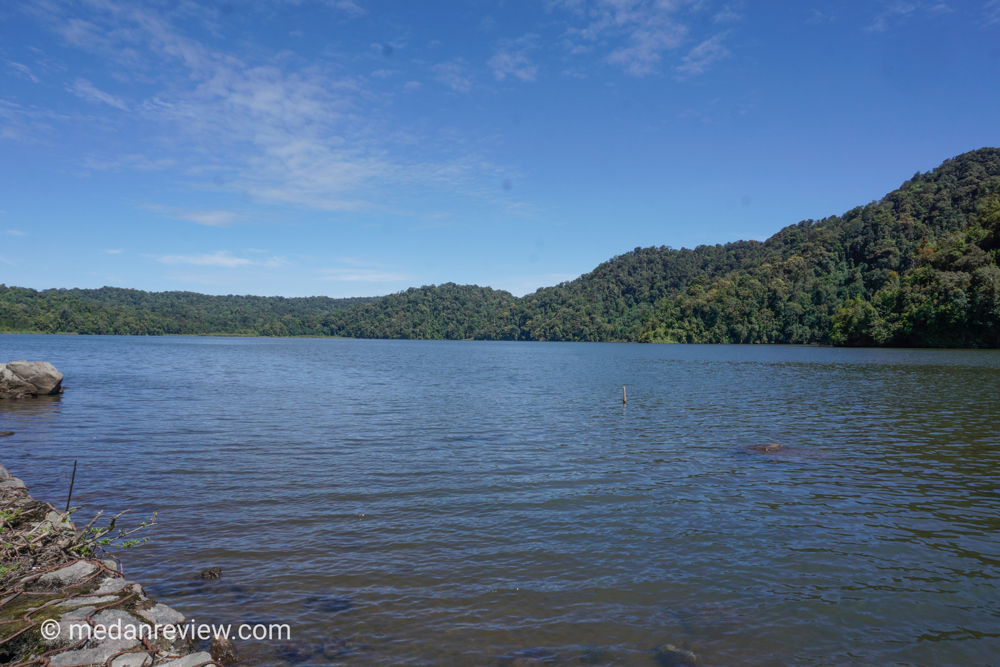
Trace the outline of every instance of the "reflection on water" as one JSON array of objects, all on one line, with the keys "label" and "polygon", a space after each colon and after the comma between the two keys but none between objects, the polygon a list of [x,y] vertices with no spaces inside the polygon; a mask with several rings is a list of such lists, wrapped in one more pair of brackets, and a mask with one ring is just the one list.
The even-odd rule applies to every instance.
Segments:
[{"label": "reflection on water", "polygon": [[[0,441],[0,459],[42,498],[63,498],[72,461],[80,459],[74,499],[88,511],[134,509],[138,520],[158,510],[160,524],[149,544],[122,555],[128,571],[157,596],[200,622],[290,623],[292,640],[240,644],[251,664],[448,665],[686,665],[780,665],[991,664],[1000,653],[998,452],[995,398],[1000,376],[1000,355],[993,352],[798,348],[378,341],[0,336],[0,356],[52,360],[71,387],[62,398],[30,408],[0,404],[0,429],[18,433]],[[198,580],[201,569],[222,567],[220,580]],[[628,387],[629,404],[621,406],[621,385]]]}]

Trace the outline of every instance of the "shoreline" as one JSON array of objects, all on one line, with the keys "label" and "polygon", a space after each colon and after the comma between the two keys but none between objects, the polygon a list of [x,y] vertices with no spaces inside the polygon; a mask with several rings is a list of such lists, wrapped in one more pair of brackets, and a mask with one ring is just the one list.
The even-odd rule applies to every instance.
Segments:
[{"label": "shoreline", "polygon": [[0,548],[0,663],[22,666],[35,665],[58,667],[97,665],[117,667],[222,667],[210,653],[196,650],[196,644],[180,632],[186,617],[179,612],[146,596],[142,585],[125,578],[115,560],[99,558],[100,547],[89,540],[91,531],[78,529],[71,519],[71,514],[32,497],[23,481],[11,475],[0,463]]}]

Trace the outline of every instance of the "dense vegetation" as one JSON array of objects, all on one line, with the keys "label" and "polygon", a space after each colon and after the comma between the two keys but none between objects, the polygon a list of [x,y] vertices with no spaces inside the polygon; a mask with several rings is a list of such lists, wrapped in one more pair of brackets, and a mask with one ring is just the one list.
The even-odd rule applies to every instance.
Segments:
[{"label": "dense vegetation", "polygon": [[745,241],[691,249],[640,248],[609,260],[581,277],[516,299],[504,291],[450,284],[417,288],[375,299],[214,297],[178,292],[153,294],[121,289],[36,291],[0,286],[0,330],[96,333],[235,333],[257,335],[328,335],[380,338],[747,343],[830,343],[841,345],[1000,347],[1000,149],[986,148],[951,159],[930,173],[918,173],[883,199],[819,221],[809,220],[784,228],[765,242]]},{"label": "dense vegetation", "polygon": [[30,332],[128,335],[201,334],[223,334],[279,336],[328,335],[328,328],[321,322],[329,313],[357,304],[368,302],[371,298],[335,299],[324,297],[294,298],[243,296],[210,296],[189,292],[150,293],[137,290],[106,287],[99,289],[55,289],[43,291],[0,285],[0,332],[26,331]]}]

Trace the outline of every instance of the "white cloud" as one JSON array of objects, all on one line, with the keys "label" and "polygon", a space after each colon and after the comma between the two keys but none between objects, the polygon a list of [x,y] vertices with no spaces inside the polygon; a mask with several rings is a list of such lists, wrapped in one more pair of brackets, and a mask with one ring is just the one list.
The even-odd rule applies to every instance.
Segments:
[{"label": "white cloud", "polygon": [[403,88],[404,92],[414,92],[418,91],[422,88],[422,84],[418,81],[409,81],[404,84]]},{"label": "white cloud", "polygon": [[459,92],[467,92],[472,88],[473,82],[473,78],[465,73],[465,69],[461,61],[452,61],[434,65],[432,69],[435,73],[435,80]]},{"label": "white cloud", "polygon": [[139,154],[128,154],[109,159],[98,159],[91,157],[84,160],[84,166],[88,169],[103,171],[116,171],[124,169],[139,171],[152,171],[170,168],[176,165],[176,160],[168,158],[151,159]]},{"label": "white cloud", "polygon": [[381,283],[394,282],[401,282],[413,280],[415,277],[407,274],[397,273],[368,269],[361,269],[354,268],[350,269],[326,269],[321,272],[322,279],[334,281],[357,282],[377,282]]},{"label": "white cloud", "polygon": [[892,0],[881,13],[877,15],[873,23],[865,29],[869,32],[883,32],[888,29],[890,23],[893,19],[911,14],[917,9],[918,5],[902,0]]},{"label": "white cloud", "polygon": [[729,32],[722,32],[696,46],[684,57],[681,65],[677,67],[677,71],[683,76],[692,76],[702,74],[713,64],[729,56],[729,52],[722,43]]},{"label": "white cloud", "polygon": [[1000,23],[1000,0],[993,0],[987,2],[984,8],[984,14],[986,21],[986,25],[991,25]]},{"label": "white cloud", "polygon": [[123,99],[100,90],[87,80],[83,78],[77,78],[71,86],[67,87],[68,91],[87,101],[95,103],[103,103],[127,112],[129,108]]},{"label": "white cloud", "polygon": [[226,227],[235,223],[241,218],[237,213],[223,210],[201,210],[181,209],[155,204],[150,204],[142,207],[169,218],[184,220],[211,227]]},{"label": "white cloud", "polygon": [[503,81],[509,74],[525,82],[532,82],[536,80],[538,68],[532,61],[528,54],[531,49],[537,48],[538,35],[529,34],[517,40],[505,40],[487,64],[493,71],[494,75],[498,81]]},{"label": "white cloud", "polygon": [[640,77],[654,72],[664,53],[677,48],[683,43],[690,29],[682,20],[685,11],[696,12],[706,5],[700,0],[595,0],[588,2],[581,0],[562,0],[551,5],[568,11],[578,20],[582,19],[587,24],[582,27],[571,27],[566,31],[563,47],[572,54],[584,53],[591,46],[620,43],[624,39],[625,45],[614,46],[607,58],[608,63],[620,66],[629,74]]},{"label": "white cloud", "polygon": [[[341,68],[318,59],[300,67],[299,60],[279,54],[270,59],[255,52],[253,64],[189,38],[173,27],[170,16],[147,6],[119,0],[88,0],[87,21],[80,20],[67,3],[38,2],[31,11],[66,40],[101,61],[109,78],[143,83],[143,100],[135,103],[99,90],[84,79],[78,79],[72,92],[90,100],[133,110],[145,133],[144,158],[92,158],[88,164],[94,169],[173,168],[191,173],[226,172],[227,178],[216,187],[252,201],[331,211],[393,210],[397,199],[435,187],[486,200],[500,171],[455,138],[426,135],[427,130],[390,129],[383,108],[386,98],[367,88],[368,77],[343,76]],[[432,77],[459,93],[471,90],[475,82],[464,61],[457,59],[432,66]],[[27,110],[0,102],[0,138],[27,139],[34,129],[26,121]],[[237,220],[227,214],[162,210],[163,214],[209,225],[231,224]],[[356,15],[362,8],[353,3],[334,3],[344,11]],[[420,157],[411,157],[417,144],[421,147]],[[417,88],[416,84],[402,84],[407,92]],[[204,181],[191,186],[204,189]],[[101,118],[102,123],[122,122]]]},{"label": "white cloud", "polygon": [[220,251],[212,254],[188,255],[169,255],[159,256],[155,258],[159,262],[167,264],[187,264],[201,266],[211,266],[227,268],[237,268],[247,266],[251,266],[256,263],[250,259],[234,256],[224,251]]},{"label": "white cloud", "polygon": [[118,254],[122,254],[124,251],[124,249],[107,249],[104,251],[108,254],[116,255]]},{"label": "white cloud", "polygon": [[29,80],[35,83],[40,83],[40,80],[35,75],[29,67],[23,64],[11,61],[6,61],[7,65],[16,72],[18,76]]},{"label": "white cloud", "polygon": [[741,20],[743,17],[740,12],[743,2],[724,4],[717,13],[713,17],[713,21],[720,23],[732,22]]},{"label": "white cloud", "polygon": [[19,230],[7,230],[4,232],[6,235],[15,236],[24,236],[28,235],[24,232]]}]

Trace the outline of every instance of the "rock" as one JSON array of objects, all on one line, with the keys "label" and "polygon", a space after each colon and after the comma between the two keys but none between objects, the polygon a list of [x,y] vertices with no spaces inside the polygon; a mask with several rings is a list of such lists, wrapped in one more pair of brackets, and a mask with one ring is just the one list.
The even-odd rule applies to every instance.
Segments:
[{"label": "rock", "polygon": [[108,648],[101,648],[79,649],[58,653],[52,656],[48,664],[52,667],[63,667],[94,664],[103,665],[113,655],[123,649]]},{"label": "rock", "polygon": [[63,374],[56,370],[50,363],[41,361],[29,362],[23,361],[14,361],[7,364],[7,370],[13,373],[17,378],[34,386],[38,394],[49,395],[60,393]]},{"label": "rock", "polygon": [[15,432],[11,431],[0,431],[0,437],[6,437],[15,435]]},{"label": "rock", "polygon": [[156,667],[193,667],[200,664],[212,661],[212,656],[206,652],[199,652],[190,654],[181,658],[162,663]]},{"label": "rock", "polygon": [[20,378],[4,365],[0,369],[0,399],[17,399],[37,396],[38,390],[34,385]]},{"label": "rock", "polygon": [[221,635],[216,635],[211,641],[209,650],[212,660],[226,664],[234,663],[239,661],[238,653],[234,643],[228,638]]},{"label": "rock", "polygon": [[218,567],[214,567],[203,570],[199,575],[200,578],[205,579],[217,579],[221,578],[222,574],[222,569]]},{"label": "rock", "polygon": [[775,443],[768,443],[764,444],[759,444],[749,445],[744,448],[748,451],[759,453],[773,453],[782,449],[782,445]]},{"label": "rock", "polygon": [[117,577],[108,577],[103,580],[99,588],[94,593],[94,595],[104,595],[113,593],[117,593],[134,583],[123,578]]},{"label": "rock", "polygon": [[10,488],[11,489],[25,489],[26,487],[23,481],[17,478],[11,478],[6,480],[0,481],[0,489]]},{"label": "rock", "polygon": [[54,606],[59,607],[75,607],[87,605],[98,606],[112,602],[119,599],[118,596],[110,595],[105,596],[84,596],[72,598]]},{"label": "rock", "polygon": [[114,572],[118,572],[118,565],[116,561],[111,559],[106,559],[101,561],[104,566],[110,570]]},{"label": "rock", "polygon": [[0,481],[12,479],[12,475],[0,464]]},{"label": "rock", "polygon": [[57,570],[42,575],[39,580],[42,584],[63,586],[81,581],[85,579],[96,571],[97,567],[85,561],[77,561],[77,562]]},{"label": "rock", "polygon": [[144,652],[127,653],[113,659],[111,663],[112,667],[145,667],[152,664],[153,660],[149,652]]},{"label": "rock", "polygon": [[105,609],[89,618],[95,629],[104,628],[107,637],[97,640],[99,648],[113,647],[118,651],[128,650],[139,645],[139,637],[152,637],[152,628],[147,624],[137,619],[127,612],[117,609]]},{"label": "rock", "polygon": [[670,644],[667,644],[656,649],[653,657],[659,667],[697,667],[698,663],[696,654],[690,651],[676,647]]},{"label": "rock", "polygon": [[559,658],[558,654],[553,653],[547,650],[535,648],[523,650],[509,656],[505,656],[500,660],[499,665],[503,667],[532,667],[536,665],[544,665],[557,662]]},{"label": "rock", "polygon": [[177,625],[183,623],[185,619],[184,615],[177,611],[163,604],[156,603],[152,608],[145,610],[138,610],[137,613],[155,626]]},{"label": "rock", "polygon": [[43,519],[52,525],[54,529],[64,531],[75,531],[75,526],[69,521],[69,515],[64,514],[54,511],[49,511]]}]

